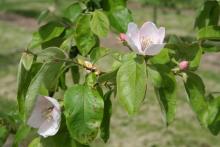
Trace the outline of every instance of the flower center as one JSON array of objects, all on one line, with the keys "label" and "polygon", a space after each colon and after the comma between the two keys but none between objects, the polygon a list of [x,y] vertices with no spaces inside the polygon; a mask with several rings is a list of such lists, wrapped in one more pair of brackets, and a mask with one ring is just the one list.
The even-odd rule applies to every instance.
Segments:
[{"label": "flower center", "polygon": [[153,43],[152,39],[148,37],[144,37],[142,36],[140,40],[141,44],[141,47],[143,51],[147,48],[152,44],[153,44]]},{"label": "flower center", "polygon": [[48,121],[50,121],[52,118],[52,113],[51,113],[53,110],[54,106],[50,106],[52,107],[49,107],[43,110],[42,113],[44,118]]}]

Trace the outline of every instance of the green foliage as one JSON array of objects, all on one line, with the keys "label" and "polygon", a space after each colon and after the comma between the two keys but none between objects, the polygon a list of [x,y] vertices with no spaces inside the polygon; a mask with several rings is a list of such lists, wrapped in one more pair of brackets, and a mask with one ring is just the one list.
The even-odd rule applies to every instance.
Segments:
[{"label": "green foliage", "polygon": [[110,98],[111,98],[112,91],[108,91],[104,96],[104,113],[103,118],[100,129],[101,129],[101,137],[105,143],[107,142],[110,136],[110,122],[112,111],[112,103]]},{"label": "green foliage", "polygon": [[65,29],[63,25],[58,22],[50,22],[40,27],[38,31],[33,34],[33,36],[31,44],[29,46],[30,50],[31,49],[35,48],[44,43],[47,43],[52,40],[57,38],[58,37],[63,33]]},{"label": "green foliage", "polygon": [[109,22],[108,18],[103,11],[97,10],[93,12],[93,15],[90,23],[91,29],[94,33],[100,37],[104,37],[107,36],[109,29]]},{"label": "green foliage", "polygon": [[220,27],[218,26],[208,26],[203,28],[202,28],[198,31],[197,36],[198,39],[201,40],[220,40]]},{"label": "green foliage", "polygon": [[164,116],[165,123],[168,125],[173,121],[175,117],[176,107],[176,82],[175,75],[170,71],[168,67],[163,65],[154,65],[155,69],[149,68],[149,78],[153,80],[152,81],[154,85],[156,94],[158,98],[160,106]]},{"label": "green foliage", "polygon": [[208,110],[208,106],[205,97],[205,87],[203,82],[201,78],[197,75],[193,73],[189,72],[188,74],[187,72],[187,81],[185,83],[185,88],[188,95],[188,98],[191,105],[193,109],[196,113],[199,120],[202,125],[207,126]]},{"label": "green foliage", "polygon": [[79,3],[75,3],[69,6],[69,7],[65,9],[64,16],[65,17],[73,22],[75,22],[75,21],[80,14],[81,14],[82,10],[82,9]]},{"label": "green foliage", "polygon": [[199,28],[199,29],[206,26],[218,25],[219,16],[220,10],[220,6],[218,2],[216,1],[206,1],[203,6],[199,12],[195,22],[195,27]]},{"label": "green foliage", "polygon": [[122,64],[117,74],[117,98],[118,96],[120,102],[125,109],[126,109],[129,114],[135,114],[139,110],[140,106],[143,101],[145,97],[146,87],[147,85],[146,80],[147,82],[146,66],[143,57],[139,56],[137,58],[129,60],[123,63]]},{"label": "green foliage", "polygon": [[69,131],[71,136],[77,141],[83,144],[88,144],[96,138],[103,117],[103,113],[104,105],[103,99],[96,90],[92,89],[86,85],[75,85],[67,90],[65,93],[64,98],[64,102],[65,112],[67,127]]},{"label": "green foliage", "polygon": [[86,15],[81,15],[76,24],[75,36],[74,36],[76,43],[77,46],[79,51],[83,56],[87,55],[90,51],[96,44],[96,38],[92,31],[90,27],[90,23],[91,15],[89,14],[84,14]]}]

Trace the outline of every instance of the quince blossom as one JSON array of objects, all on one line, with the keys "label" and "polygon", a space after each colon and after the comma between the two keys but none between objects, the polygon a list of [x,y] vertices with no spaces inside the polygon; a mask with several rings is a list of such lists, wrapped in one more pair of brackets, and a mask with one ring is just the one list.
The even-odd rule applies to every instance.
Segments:
[{"label": "quince blossom", "polygon": [[33,110],[31,115],[27,122],[29,126],[33,127],[34,128],[38,128],[38,134],[44,137],[52,136],[56,134],[58,131],[60,126],[61,118],[61,111],[60,106],[57,100],[53,98],[45,96],[38,96]]},{"label": "quince blossom", "polygon": [[163,43],[165,36],[165,29],[164,27],[160,27],[159,30],[154,23],[150,22],[145,22],[139,30],[136,24],[132,22],[131,21],[128,25],[127,33],[126,34],[126,38],[125,38],[128,44],[137,54],[146,55],[155,55],[157,54],[164,48],[165,44]]}]

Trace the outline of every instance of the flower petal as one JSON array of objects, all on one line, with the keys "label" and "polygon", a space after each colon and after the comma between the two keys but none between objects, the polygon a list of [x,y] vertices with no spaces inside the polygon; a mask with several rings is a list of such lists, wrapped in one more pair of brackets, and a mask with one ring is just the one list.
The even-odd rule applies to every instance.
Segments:
[{"label": "flower petal", "polygon": [[43,110],[47,109],[51,105],[49,101],[48,100],[43,97],[45,96],[37,96],[37,98],[34,108],[30,117],[28,120],[27,124],[32,127],[35,128],[39,128],[42,123],[45,119],[42,113]]},{"label": "flower petal", "polygon": [[146,49],[145,48],[144,54],[147,55],[156,55],[157,54],[164,48],[165,44],[152,44],[151,46]]},{"label": "flower petal", "polygon": [[59,103],[56,99],[46,96],[43,97],[48,100],[57,110],[58,108],[58,111],[60,111],[60,107]]},{"label": "flower petal", "polygon": [[163,43],[165,36],[165,28],[164,27],[160,27],[158,31],[159,40],[158,43]]},{"label": "flower petal", "polygon": [[134,23],[132,22],[128,24],[128,29],[126,35],[127,36],[126,39],[127,42],[132,49],[134,49],[134,51],[139,52],[139,51],[141,48],[139,37],[139,31],[137,25]]},{"label": "flower petal", "polygon": [[60,106],[57,100],[53,98],[45,96],[44,98],[50,102],[53,107],[54,105],[52,112],[51,111],[51,116],[50,120],[45,120],[41,126],[40,127],[38,131],[39,134],[44,137],[51,136],[55,135],[58,131],[60,126],[61,118],[61,111]]},{"label": "flower petal", "polygon": [[158,39],[158,33],[157,35],[158,31],[158,30],[156,26],[153,22],[145,22],[140,29],[140,37],[148,37],[152,39],[153,39],[153,41],[159,40]]},{"label": "flower petal", "polygon": [[58,132],[60,125],[60,121],[56,121],[53,119],[49,120],[45,120],[38,130],[38,134],[44,137],[52,136],[56,134]]}]

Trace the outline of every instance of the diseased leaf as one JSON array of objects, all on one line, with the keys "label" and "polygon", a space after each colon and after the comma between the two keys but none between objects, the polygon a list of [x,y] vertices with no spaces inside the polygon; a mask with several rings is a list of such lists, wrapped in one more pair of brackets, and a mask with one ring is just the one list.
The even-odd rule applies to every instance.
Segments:
[{"label": "diseased leaf", "polygon": [[90,88],[86,85],[75,85],[67,90],[64,95],[64,102],[65,112],[67,127],[69,131],[72,138],[79,142],[83,144],[88,144],[92,142],[96,137],[103,118],[103,115],[104,103],[102,98],[96,90]]}]

